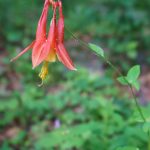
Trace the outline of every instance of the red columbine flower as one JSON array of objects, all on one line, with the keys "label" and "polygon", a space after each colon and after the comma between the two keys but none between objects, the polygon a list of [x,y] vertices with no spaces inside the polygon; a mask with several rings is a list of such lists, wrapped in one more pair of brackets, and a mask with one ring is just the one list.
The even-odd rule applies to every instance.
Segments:
[{"label": "red columbine flower", "polygon": [[[69,69],[72,70],[76,70],[73,63],[66,50],[64,44],[64,19],[62,11],[62,5],[61,1],[55,2],[52,0],[45,0],[44,8],[43,9],[42,14],[39,20],[36,35],[36,39],[26,48],[18,55],[14,58],[13,57],[12,61],[15,60],[30,49],[33,48],[32,53],[32,62],[33,68],[37,67],[41,62],[44,62],[43,66],[39,75],[42,80],[44,80],[46,77],[48,73],[48,63],[51,62],[55,62],[56,60],[56,55],[60,61]],[[50,4],[52,4],[53,8],[53,17],[51,21],[48,37],[46,37],[46,25],[47,21],[48,9]],[[58,23],[57,25],[56,18],[56,10],[58,6],[59,8],[59,18]]]},{"label": "red columbine flower", "polygon": [[[48,55],[46,58],[40,74],[39,75],[42,80],[44,80],[48,73],[48,63],[50,62],[54,62],[56,61],[56,57],[58,57],[58,58],[68,69],[72,70],[76,70],[73,63],[66,50],[64,44],[64,19],[62,11],[62,5],[61,1],[58,2],[53,4],[53,16],[50,27],[47,40],[45,46],[45,52],[49,54]],[[57,5],[59,8],[59,16],[58,25],[56,22],[56,11]]]}]

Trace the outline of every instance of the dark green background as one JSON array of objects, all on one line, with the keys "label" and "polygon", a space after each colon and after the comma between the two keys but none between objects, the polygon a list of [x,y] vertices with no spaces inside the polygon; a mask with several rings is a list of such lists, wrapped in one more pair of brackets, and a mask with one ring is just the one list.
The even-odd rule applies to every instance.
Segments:
[{"label": "dark green background", "polygon": [[[90,51],[73,38],[68,31],[65,32],[65,44],[78,70],[77,72],[72,72],[68,70],[59,62],[49,65],[49,75],[43,87],[38,87],[40,80],[38,76],[41,66],[32,71],[31,56],[31,52],[26,53],[14,63],[10,63],[10,59],[15,56],[29,44],[35,37],[37,23],[43,7],[43,0],[0,0],[0,149],[3,150],[137,150],[136,148],[142,150],[146,150],[150,149],[150,142],[146,132],[149,128],[149,124],[143,124],[128,89],[119,85],[116,80],[117,74]],[[150,56],[150,0],[108,0],[63,0],[66,27],[70,29],[75,35],[86,42],[91,42],[101,46],[112,62],[125,74],[129,68],[135,64],[140,64],[142,67],[142,75],[140,79],[144,79],[147,84],[141,83],[141,87],[148,90],[150,81],[145,77],[149,74]],[[145,95],[142,89],[137,95],[143,107],[145,117],[149,119],[150,107],[148,103],[150,97]],[[48,22],[48,27],[52,16],[50,10]],[[56,121],[60,122],[60,128],[56,129]]]}]

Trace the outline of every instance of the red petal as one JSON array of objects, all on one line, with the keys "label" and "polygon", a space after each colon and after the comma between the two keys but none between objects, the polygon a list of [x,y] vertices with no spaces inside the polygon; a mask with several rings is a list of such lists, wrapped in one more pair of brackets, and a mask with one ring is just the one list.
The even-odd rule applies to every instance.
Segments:
[{"label": "red petal", "polygon": [[59,17],[57,29],[58,46],[58,48],[56,48],[56,51],[58,59],[69,69],[72,70],[76,70],[76,68],[75,68],[73,63],[67,51],[64,46],[63,41],[64,43],[64,18],[62,10],[62,3],[61,1],[57,2],[59,3]]},{"label": "red petal", "polygon": [[[39,65],[42,61],[44,61],[50,52],[51,49],[55,48],[56,42],[56,5],[54,8],[54,12],[52,21],[50,27],[50,29],[47,40],[46,42],[46,37],[38,39],[33,49],[32,57],[32,61],[33,67],[34,68]],[[41,25],[43,22],[42,20],[42,22]],[[46,23],[45,21],[44,23]],[[44,25],[45,27],[45,24]]]},{"label": "red petal", "polygon": [[59,3],[59,14],[58,27],[58,41],[59,43],[63,43],[64,41],[64,18],[62,10],[62,4],[60,0]]},{"label": "red petal", "polygon": [[33,68],[37,67],[47,56],[48,55],[48,51],[45,51],[45,40],[41,40],[43,41],[37,41],[34,46],[33,48],[32,55],[32,62]]},{"label": "red petal", "polygon": [[56,26],[56,7],[54,7],[54,12],[50,27],[47,40],[45,47],[45,51],[48,51],[49,54],[51,51],[51,50],[55,49],[56,45],[56,31],[57,33]]},{"label": "red petal", "polygon": [[11,60],[11,61],[15,61],[17,59],[22,55],[32,48],[33,48],[33,47],[35,43],[35,41],[34,41],[21,52],[15,57],[12,59]]},{"label": "red petal", "polygon": [[40,39],[41,38],[46,37],[46,26],[48,13],[49,5],[50,5],[49,0],[45,0],[45,2],[43,10],[40,18],[38,24],[36,35],[36,39]]},{"label": "red petal", "polygon": [[68,69],[73,70],[77,70],[74,66],[74,65],[70,57],[63,44],[59,44],[58,46],[57,53],[59,59]]}]

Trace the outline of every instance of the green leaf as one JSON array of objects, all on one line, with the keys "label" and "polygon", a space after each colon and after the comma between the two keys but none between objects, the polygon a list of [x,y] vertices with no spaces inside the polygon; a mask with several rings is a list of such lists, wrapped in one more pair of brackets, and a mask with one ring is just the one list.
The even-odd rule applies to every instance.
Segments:
[{"label": "green leaf", "polygon": [[128,85],[128,83],[126,79],[128,77],[122,76],[120,77],[118,77],[117,80],[123,85]]},{"label": "green leaf", "polygon": [[139,65],[135,65],[137,66],[133,66],[128,72],[127,75],[127,79],[130,84],[133,84],[138,78],[140,74],[140,66]]},{"label": "green leaf", "polygon": [[135,88],[138,92],[140,89],[140,83],[137,81],[136,81],[132,83],[133,87],[135,87]]},{"label": "green leaf", "polygon": [[91,49],[92,50],[98,55],[99,55],[104,58],[105,56],[104,57],[104,53],[103,49],[96,45],[91,43],[88,44]]}]

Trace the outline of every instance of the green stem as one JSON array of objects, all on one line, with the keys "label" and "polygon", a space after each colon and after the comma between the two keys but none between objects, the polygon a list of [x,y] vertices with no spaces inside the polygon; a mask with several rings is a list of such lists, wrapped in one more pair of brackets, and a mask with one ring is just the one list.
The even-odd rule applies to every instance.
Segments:
[{"label": "green stem", "polygon": [[144,123],[146,123],[146,120],[143,113],[141,108],[137,100],[135,93],[134,93],[132,85],[131,85],[120,71],[119,69],[114,66],[111,62],[107,60],[106,62],[117,72],[120,76],[124,77],[124,79],[127,83],[129,88],[130,88],[131,93],[136,105],[137,109],[139,112],[141,116],[141,118],[142,118]]},{"label": "green stem", "polygon": [[[137,109],[138,110],[140,114],[142,119],[143,119],[144,123],[146,123],[146,120],[143,113],[141,108],[137,100],[135,93],[134,93],[132,85],[130,84],[124,76],[117,67],[116,67],[107,59],[103,57],[102,58],[99,54],[99,58],[100,56],[104,61],[105,62],[114,70],[120,75],[118,76],[120,76],[124,77],[124,79],[127,83],[129,88],[130,88],[131,93],[136,105]],[[88,44],[74,35],[70,30],[70,28],[69,30],[67,26],[66,30],[70,33],[72,37],[78,41],[80,42],[78,43],[80,43],[87,48],[91,49]]]},{"label": "green stem", "polygon": [[129,85],[131,92],[135,102],[137,108],[145,124],[146,122],[146,120],[143,113],[141,108],[138,102],[134,92],[133,89],[132,85]]}]

